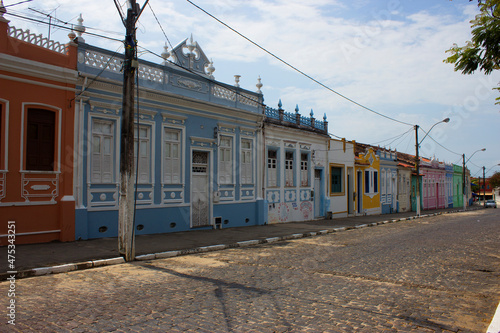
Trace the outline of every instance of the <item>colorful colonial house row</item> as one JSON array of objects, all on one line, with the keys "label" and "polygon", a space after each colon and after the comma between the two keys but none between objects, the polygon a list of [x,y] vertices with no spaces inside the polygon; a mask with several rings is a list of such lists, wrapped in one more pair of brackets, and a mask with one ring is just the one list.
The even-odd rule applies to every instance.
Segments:
[{"label": "colorful colonial house row", "polygon": [[[237,75],[233,85],[215,81],[215,67],[192,37],[161,53],[164,60],[161,64],[139,60],[137,74],[135,149],[137,180],[135,231],[136,235],[205,229],[235,227],[362,215],[415,211],[417,176],[421,185],[421,201],[423,210],[461,205],[461,168],[433,160],[421,159],[421,174],[416,176],[413,156],[382,148],[329,137],[326,116],[316,119],[312,110],[304,117],[296,106],[294,112],[286,112],[279,101],[277,109],[265,105],[259,77],[255,92],[240,88]],[[81,16],[68,44],[61,44],[10,26],[0,11],[0,179],[0,243],[7,244],[7,221],[16,221],[16,243],[30,243],[116,237],[118,227],[120,129],[122,116],[122,55],[85,43]]]}]

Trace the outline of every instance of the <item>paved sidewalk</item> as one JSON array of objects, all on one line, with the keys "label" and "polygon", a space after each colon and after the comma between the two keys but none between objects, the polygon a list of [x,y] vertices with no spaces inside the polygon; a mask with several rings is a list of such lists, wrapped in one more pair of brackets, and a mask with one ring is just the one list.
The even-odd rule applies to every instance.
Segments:
[{"label": "paved sidewalk", "polygon": [[[374,225],[386,221],[392,222],[397,220],[415,217],[415,212],[381,215],[362,216],[325,220],[321,220],[232,228],[217,230],[202,230],[162,234],[136,236],[136,258],[142,260],[166,257],[198,252],[211,251],[226,248],[243,246],[314,235],[320,233],[334,232],[352,228]],[[37,244],[17,245],[15,267],[17,278],[82,269],[123,262],[123,258],[119,258],[117,238],[102,238],[102,239],[68,242],[64,243],[58,242]],[[0,281],[9,277],[7,266],[7,247],[3,245],[0,249]],[[423,216],[460,211],[455,208],[421,212]],[[472,210],[479,208],[474,206],[467,209]]]}]

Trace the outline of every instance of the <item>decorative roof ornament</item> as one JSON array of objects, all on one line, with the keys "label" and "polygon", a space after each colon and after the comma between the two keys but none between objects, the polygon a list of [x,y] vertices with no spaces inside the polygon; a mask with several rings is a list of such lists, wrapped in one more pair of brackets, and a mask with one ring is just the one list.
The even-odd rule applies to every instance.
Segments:
[{"label": "decorative roof ornament", "polygon": [[189,54],[193,55],[195,54],[194,51],[197,45],[197,43],[193,41],[193,37],[192,33],[189,40],[189,44],[187,41],[186,44],[187,49],[188,47],[189,53]]},{"label": "decorative roof ornament", "polygon": [[261,78],[259,74],[257,81],[258,79],[257,85],[256,83],[257,90],[256,92],[260,94],[262,94],[261,87],[262,89],[263,84],[261,82]]},{"label": "decorative roof ornament", "polygon": [[310,116],[311,117],[313,117],[314,116],[313,109],[311,109]]},{"label": "decorative roof ornament", "polygon": [[7,11],[5,7],[4,8],[3,0],[0,0],[0,22],[10,23],[9,22],[9,21],[3,17],[4,14],[8,12]]},{"label": "decorative roof ornament", "polygon": [[214,79],[213,72],[215,71],[215,67],[213,65],[213,61],[211,58],[210,61],[208,65],[207,66],[206,71],[210,78],[213,79]]},{"label": "decorative roof ornament", "polygon": [[327,119],[326,113],[324,113],[324,115],[323,120],[326,121]]},{"label": "decorative roof ornament", "polygon": [[281,99],[279,99],[278,106],[279,109],[283,108],[282,107],[282,103]]},{"label": "decorative roof ornament", "polygon": [[239,83],[241,75],[234,75],[235,81],[235,82],[234,86],[239,88],[240,87]]},{"label": "decorative roof ornament", "polygon": [[171,61],[184,68],[205,76],[213,78],[213,72],[215,70],[212,65],[213,70],[208,70],[210,62],[207,57],[202,50],[200,46],[193,38],[192,33],[190,37],[191,38],[187,38],[176,46],[170,51]]},{"label": "decorative roof ornament", "polygon": [[78,42],[82,42],[85,43],[85,41],[82,35],[86,30],[85,26],[83,26],[83,20],[81,12],[80,15],[78,19],[77,20],[78,23],[74,28],[78,36],[77,39]]},{"label": "decorative roof ornament", "polygon": [[162,64],[165,65],[168,63],[168,60],[167,60],[171,55],[170,51],[168,51],[168,46],[166,42],[164,46],[164,50],[161,54],[162,59],[164,60]]},{"label": "decorative roof ornament", "polygon": [[76,36],[75,31],[74,33],[73,27],[69,33],[68,32],[68,37],[72,43],[75,40]]},{"label": "decorative roof ornament", "polygon": [[295,111],[298,115],[299,112],[299,108],[297,103],[296,105]]}]

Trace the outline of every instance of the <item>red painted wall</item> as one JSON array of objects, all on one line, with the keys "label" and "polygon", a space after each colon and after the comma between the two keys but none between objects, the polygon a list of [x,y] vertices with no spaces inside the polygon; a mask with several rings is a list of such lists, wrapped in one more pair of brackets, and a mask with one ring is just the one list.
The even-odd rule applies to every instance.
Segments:
[{"label": "red painted wall", "polygon": [[[74,83],[68,83],[15,73],[6,69],[0,70],[0,102],[3,106],[0,134],[2,137],[0,151],[2,155],[0,162],[0,170],[7,169],[4,189],[5,197],[0,200],[0,245],[7,245],[7,221],[15,221],[15,234],[34,233],[33,235],[16,235],[16,244],[47,242],[56,240],[63,241],[74,240],[75,205],[73,197],[73,162],[74,120]],[[44,109],[54,111],[56,116],[55,143],[55,164],[60,163],[60,168],[54,166],[54,171],[58,171],[58,194],[50,204],[50,197],[44,198],[29,197],[29,204],[22,192],[49,194],[56,186],[50,181],[40,181],[32,179],[23,186],[21,170],[25,170],[26,160],[25,154],[26,150],[26,129],[27,109],[30,105],[36,107],[42,104]],[[75,70],[77,62],[77,49],[75,44],[68,45],[68,54],[63,54],[7,36],[8,23],[0,21],[0,53],[41,63],[39,67],[44,68],[47,64]],[[32,172],[25,175],[30,178],[56,178],[56,173],[46,173]],[[4,164],[3,152],[8,148],[8,165]],[[3,136],[8,127],[8,147]],[[7,105],[8,107],[8,123],[6,117]],[[57,155],[60,149],[60,161]],[[61,231],[46,233],[55,230]]]}]

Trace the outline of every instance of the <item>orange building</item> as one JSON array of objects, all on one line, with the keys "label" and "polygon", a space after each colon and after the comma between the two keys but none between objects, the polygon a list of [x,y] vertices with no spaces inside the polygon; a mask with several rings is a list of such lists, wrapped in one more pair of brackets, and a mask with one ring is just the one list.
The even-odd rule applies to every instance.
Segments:
[{"label": "orange building", "polygon": [[74,108],[77,56],[77,47],[73,42],[61,44],[16,28],[11,26],[3,16],[5,9],[0,7],[0,245],[6,245],[9,231],[15,230],[15,244],[47,242],[55,240],[66,241],[74,240],[75,203],[73,196]]}]

